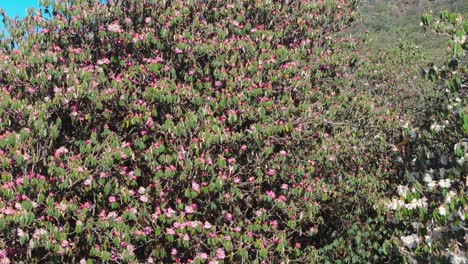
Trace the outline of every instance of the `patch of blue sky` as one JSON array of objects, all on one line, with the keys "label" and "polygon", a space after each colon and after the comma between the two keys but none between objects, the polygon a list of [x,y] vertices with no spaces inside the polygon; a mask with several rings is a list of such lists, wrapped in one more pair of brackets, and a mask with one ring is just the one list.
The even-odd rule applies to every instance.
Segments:
[{"label": "patch of blue sky", "polygon": [[[39,1],[37,0],[0,0],[0,9],[3,9],[7,16],[11,18],[16,18],[20,19],[27,15],[27,9],[30,8],[38,8],[39,6]],[[4,30],[5,30],[5,28],[2,20],[0,17],[0,32]]]}]

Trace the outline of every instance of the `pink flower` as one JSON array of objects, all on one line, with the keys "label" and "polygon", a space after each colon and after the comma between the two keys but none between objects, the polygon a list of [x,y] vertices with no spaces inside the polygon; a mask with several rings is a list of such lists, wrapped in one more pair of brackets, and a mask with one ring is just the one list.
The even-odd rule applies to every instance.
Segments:
[{"label": "pink flower", "polygon": [[205,259],[205,261],[208,257],[209,256],[205,253],[199,253],[198,258],[203,259]]},{"label": "pink flower", "polygon": [[69,246],[69,242],[67,240],[63,240],[61,244],[62,248],[63,246],[64,248]]},{"label": "pink flower", "polygon": [[109,25],[108,24],[107,30],[108,28],[108,31],[116,33],[118,33],[122,32],[122,30],[119,24],[118,23],[114,23]]},{"label": "pink flower", "polygon": [[173,248],[171,251],[171,255],[175,256],[176,254],[177,256],[177,249]]},{"label": "pink flower", "polygon": [[274,169],[269,169],[266,174],[270,176],[274,176],[276,172],[276,170]]},{"label": "pink flower", "polygon": [[193,205],[188,205],[186,206],[185,207],[185,211],[187,214],[191,214],[194,213],[195,209],[194,211]]},{"label": "pink flower", "polygon": [[144,187],[140,187],[138,190],[139,195],[140,194],[144,194],[146,190]]},{"label": "pink flower", "polygon": [[192,182],[192,190],[198,193],[199,191],[200,193],[200,185],[198,183],[194,182]]},{"label": "pink flower", "polygon": [[148,197],[144,195],[142,196],[141,196],[139,200],[144,203],[148,202]]},{"label": "pink flower", "polygon": [[277,227],[278,226],[278,222],[275,220],[271,222],[270,221],[270,225],[274,227]]},{"label": "pink flower", "polygon": [[223,249],[220,248],[216,250],[216,258],[220,260],[224,259],[225,257],[225,253]]},{"label": "pink flower", "polygon": [[287,199],[284,195],[280,195],[278,198],[278,200],[282,202],[286,202],[287,200]]},{"label": "pink flower", "polygon": [[88,186],[91,185],[92,181],[93,181],[93,177],[89,177],[91,178],[86,179],[84,183],[84,185]]},{"label": "pink flower", "polygon": [[198,227],[201,223],[196,221],[191,221],[190,224],[191,227],[194,228]]},{"label": "pink flower", "polygon": [[149,117],[145,124],[148,128],[151,128],[153,126],[154,122],[152,118],[153,117]]},{"label": "pink flower", "polygon": [[166,228],[166,233],[169,235],[175,235],[175,231],[171,228]]},{"label": "pink flower", "polygon": [[150,235],[152,232],[152,228],[148,226],[144,228],[143,231],[145,235]]},{"label": "pink flower", "polygon": [[108,199],[109,202],[112,203],[116,202],[116,200],[115,196],[110,196]]},{"label": "pink flower", "polygon": [[97,61],[97,65],[109,64],[110,63],[109,59],[105,58]]},{"label": "pink flower", "polygon": [[127,17],[127,18],[124,19],[124,23],[128,25],[132,23],[132,20],[131,19]]},{"label": "pink flower", "polygon": [[68,152],[70,151],[66,148],[62,146],[63,147],[61,147],[55,151],[54,156],[55,157],[57,158],[58,157],[64,154],[70,153]]},{"label": "pink flower", "polygon": [[276,197],[276,196],[275,192],[271,191],[266,191],[266,195],[273,199],[277,198]]},{"label": "pink flower", "polygon": [[172,218],[174,216],[175,212],[172,208],[168,208],[166,212],[165,213],[166,217],[168,218]]},{"label": "pink flower", "polygon": [[25,236],[26,235],[24,231],[25,230],[20,229],[22,228],[17,228],[17,234],[19,238],[20,236],[20,238]]},{"label": "pink flower", "polygon": [[207,221],[205,221],[204,226],[205,229],[211,229],[212,227],[212,225]]},{"label": "pink flower", "polygon": [[231,213],[226,213],[224,218],[226,219],[224,220],[231,221],[232,221],[233,217]]}]

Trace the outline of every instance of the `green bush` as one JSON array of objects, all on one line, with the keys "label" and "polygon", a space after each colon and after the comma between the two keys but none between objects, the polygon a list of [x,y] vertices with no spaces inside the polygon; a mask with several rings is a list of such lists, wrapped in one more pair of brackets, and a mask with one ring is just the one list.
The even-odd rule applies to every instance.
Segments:
[{"label": "green bush", "polygon": [[418,126],[410,125],[404,129],[404,133],[412,136],[413,140],[411,144],[413,151],[412,160],[403,171],[407,176],[405,181],[397,189],[399,195],[387,202],[391,212],[388,217],[400,225],[396,234],[401,237],[396,240],[400,251],[407,259],[422,262],[450,261],[454,263],[465,263],[467,255],[466,219],[468,211],[468,207],[466,198],[468,146],[467,136],[468,132],[468,114],[466,104],[466,78],[468,71],[466,63],[466,52],[467,48],[466,39],[468,24],[460,14],[443,11],[435,22],[431,14],[422,15],[422,23],[425,28],[440,36],[451,38],[450,49],[450,55],[446,64],[438,67],[434,62],[424,69],[423,73],[425,77],[437,83],[440,95],[439,100],[429,105],[432,109],[422,112],[422,119],[427,120]]},{"label": "green bush", "polygon": [[2,190],[0,224],[4,257],[13,261],[42,262],[226,262],[357,262],[387,259],[380,246],[389,236],[373,206],[393,172],[385,140],[378,128],[390,125],[382,119],[386,111],[366,93],[352,93],[350,80],[356,53],[356,41],[337,34],[355,19],[357,1],[306,1],[283,4],[276,1],[110,1],[106,5],[95,1],[42,1],[42,8],[20,21],[8,20],[10,36],[2,39],[1,91],[0,96],[0,149]]}]

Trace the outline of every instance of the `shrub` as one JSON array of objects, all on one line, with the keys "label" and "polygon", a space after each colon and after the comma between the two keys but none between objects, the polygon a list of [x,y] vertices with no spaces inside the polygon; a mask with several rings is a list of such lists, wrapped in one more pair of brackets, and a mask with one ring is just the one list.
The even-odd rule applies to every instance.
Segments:
[{"label": "shrub", "polygon": [[19,22],[6,18],[10,35],[1,40],[0,101],[0,169],[2,188],[0,203],[1,248],[4,260],[35,262],[214,262],[358,262],[388,259],[380,247],[390,236],[373,206],[394,172],[385,139],[379,128],[391,126],[384,118],[386,109],[366,93],[353,93],[351,78],[358,40],[344,37],[338,33],[355,19],[357,1],[254,1],[109,1],[41,1],[42,7]]},{"label": "shrub", "polygon": [[427,122],[417,127],[411,125],[405,128],[405,133],[413,137],[412,146],[414,154],[403,172],[407,175],[405,182],[397,188],[399,194],[387,203],[392,212],[389,215],[391,220],[397,222],[399,226],[397,234],[400,238],[396,242],[401,252],[410,260],[421,262],[450,261],[454,263],[465,263],[467,255],[466,219],[468,206],[466,199],[468,144],[466,137],[468,132],[468,123],[466,103],[466,78],[467,74],[466,57],[466,45],[467,24],[462,15],[445,11],[440,13],[440,19],[434,22],[431,14],[422,15],[422,25],[427,29],[441,36],[450,37],[450,46],[449,61],[444,65],[438,67],[433,63],[423,71],[425,77],[438,83],[439,94],[444,94],[437,103],[431,104],[432,109],[425,112]]}]

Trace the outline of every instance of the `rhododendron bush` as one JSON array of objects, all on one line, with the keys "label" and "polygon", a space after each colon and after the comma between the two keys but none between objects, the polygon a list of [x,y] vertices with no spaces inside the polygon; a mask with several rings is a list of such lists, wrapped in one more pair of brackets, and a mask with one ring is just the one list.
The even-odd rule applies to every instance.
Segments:
[{"label": "rhododendron bush", "polygon": [[360,82],[352,79],[361,58],[362,40],[342,33],[356,18],[357,1],[328,0],[300,1],[144,1],[43,1],[41,7],[19,22],[5,17],[10,35],[0,39],[0,182],[0,258],[3,262],[102,263],[260,263],[363,262],[400,261],[398,250],[388,250],[396,223],[386,219],[386,208],[378,206],[384,196],[389,197],[399,181],[391,131],[398,129],[399,117],[389,110],[381,97],[356,87]]},{"label": "rhododendron bush", "polygon": [[412,135],[414,153],[411,162],[405,171],[406,177],[397,188],[397,195],[387,202],[387,207],[390,211],[389,218],[399,224],[399,237],[396,241],[401,252],[410,260],[420,262],[427,262],[442,261],[454,263],[467,263],[468,240],[466,220],[468,213],[468,206],[466,198],[468,148],[468,110],[466,102],[468,90],[466,84],[468,73],[466,59],[468,23],[461,14],[451,13],[443,10],[438,18],[428,14],[422,15],[422,26],[433,35],[438,35],[449,40],[448,61],[442,65],[433,64],[425,68],[423,72],[426,78],[438,83],[437,90],[439,97],[438,103],[432,105],[433,110],[425,112],[425,122],[421,125],[409,125],[404,129],[407,134]]}]

